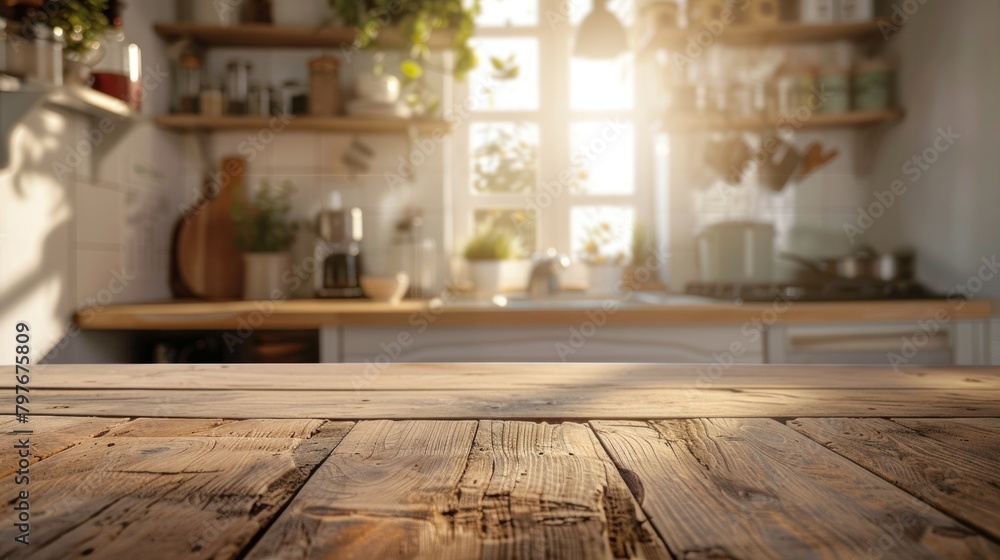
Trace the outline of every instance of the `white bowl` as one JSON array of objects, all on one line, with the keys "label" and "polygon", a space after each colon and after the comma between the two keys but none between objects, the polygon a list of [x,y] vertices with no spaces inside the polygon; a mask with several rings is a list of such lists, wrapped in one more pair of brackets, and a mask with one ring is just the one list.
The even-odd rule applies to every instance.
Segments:
[{"label": "white bowl", "polygon": [[376,301],[396,304],[401,301],[409,286],[409,279],[407,273],[399,273],[394,276],[361,276],[360,283],[363,291],[366,297]]}]

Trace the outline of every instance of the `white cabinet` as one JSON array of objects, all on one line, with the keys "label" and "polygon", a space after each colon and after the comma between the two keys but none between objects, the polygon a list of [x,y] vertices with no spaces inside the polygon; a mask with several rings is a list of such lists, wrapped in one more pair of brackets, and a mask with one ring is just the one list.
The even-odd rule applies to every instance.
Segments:
[{"label": "white cabinet", "polygon": [[810,325],[781,326],[769,328],[767,335],[767,362],[779,364],[865,364],[902,366],[967,365],[984,365],[989,363],[989,346],[988,329],[984,321],[957,321],[951,322],[919,321],[912,323]]},{"label": "white cabinet", "polygon": [[353,326],[325,329],[321,339],[323,346],[322,361],[363,362],[561,362],[736,363],[763,363],[763,337],[759,333],[743,334],[738,327],[607,326],[590,328],[586,324],[579,326],[529,326],[525,327],[432,325],[421,333],[412,328],[385,326]]}]

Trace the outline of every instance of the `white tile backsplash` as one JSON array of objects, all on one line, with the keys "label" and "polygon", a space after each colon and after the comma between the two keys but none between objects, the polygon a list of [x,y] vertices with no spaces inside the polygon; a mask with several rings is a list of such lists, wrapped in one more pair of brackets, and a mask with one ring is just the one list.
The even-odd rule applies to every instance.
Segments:
[{"label": "white tile backsplash", "polygon": [[76,234],[78,243],[89,243],[120,244],[123,238],[124,216],[124,195],[119,191],[102,186],[93,186],[84,182],[78,182],[76,186]]}]

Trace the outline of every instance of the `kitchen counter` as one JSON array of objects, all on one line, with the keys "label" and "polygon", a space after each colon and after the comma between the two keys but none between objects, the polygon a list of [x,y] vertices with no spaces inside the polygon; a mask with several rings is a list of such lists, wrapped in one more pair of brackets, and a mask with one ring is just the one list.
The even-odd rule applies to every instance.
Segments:
[{"label": "kitchen counter", "polygon": [[567,307],[559,305],[515,308],[495,306],[486,302],[459,302],[443,305],[423,300],[407,300],[398,305],[360,300],[291,300],[272,302],[233,301],[229,302],[192,302],[174,301],[80,309],[76,315],[77,324],[84,329],[127,330],[221,330],[263,325],[269,329],[309,329],[340,325],[412,325],[417,324],[513,326],[526,325],[575,325],[595,318],[595,312],[612,325],[741,325],[753,321],[777,324],[907,322],[923,320],[983,320],[992,316],[991,302],[986,300],[956,301],[937,300],[767,303],[737,304],[678,295],[653,304],[619,304],[612,300],[593,300],[590,304]]},{"label": "kitchen counter", "polygon": [[[30,471],[30,545],[14,542],[22,527],[9,522],[0,529],[0,554],[52,558],[159,558],[718,558],[802,557],[990,558],[1000,554],[1000,368],[898,368],[822,366],[735,366],[707,381],[696,366],[597,364],[390,364],[366,386],[355,387],[364,365],[92,366],[33,366],[28,421],[0,420],[9,438],[30,438],[29,466],[18,466],[16,445],[0,450],[6,495],[16,496],[15,470]],[[5,390],[13,395],[14,367],[0,367]]]}]

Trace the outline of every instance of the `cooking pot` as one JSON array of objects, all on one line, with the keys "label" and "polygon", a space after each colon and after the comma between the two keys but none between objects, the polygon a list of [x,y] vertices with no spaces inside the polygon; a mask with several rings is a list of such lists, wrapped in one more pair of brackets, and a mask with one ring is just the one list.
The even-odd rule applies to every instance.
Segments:
[{"label": "cooking pot", "polygon": [[734,221],[718,223],[705,227],[697,237],[700,278],[702,282],[735,283],[768,283],[772,281],[773,247],[775,232],[773,225],[767,223]]}]

